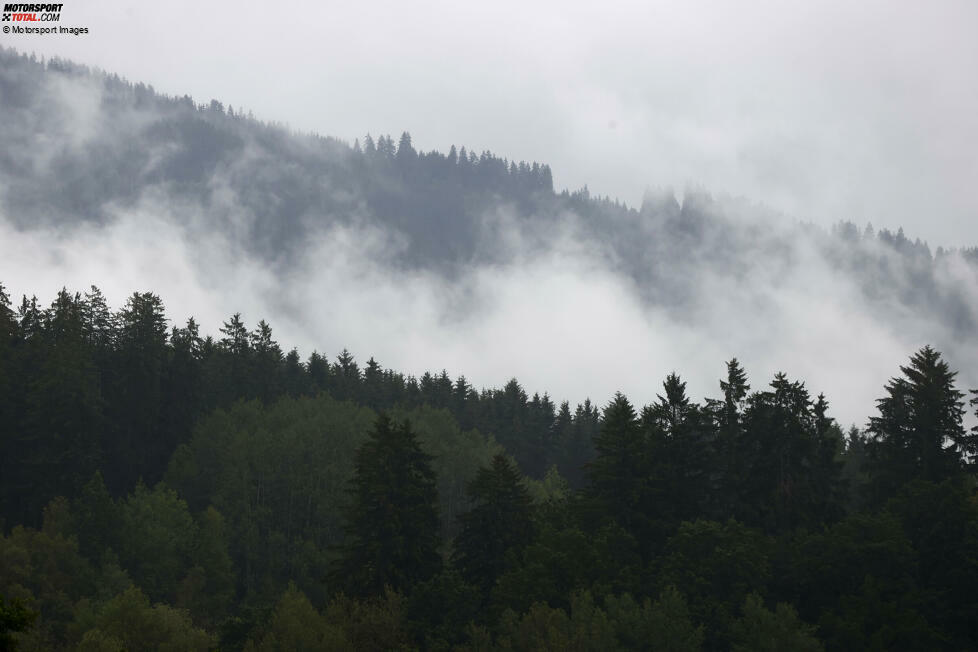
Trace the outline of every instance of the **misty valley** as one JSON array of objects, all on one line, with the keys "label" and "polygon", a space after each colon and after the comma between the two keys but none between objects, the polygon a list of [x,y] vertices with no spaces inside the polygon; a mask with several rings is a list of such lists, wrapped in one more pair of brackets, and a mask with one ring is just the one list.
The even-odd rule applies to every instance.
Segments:
[{"label": "misty valley", "polygon": [[215,100],[202,104],[60,58],[0,48],[0,650],[459,650],[978,650],[978,247],[966,241],[930,245],[903,228],[875,227],[855,214],[827,227],[795,219],[751,200],[701,189],[649,188],[638,207],[581,189],[559,190],[550,166],[453,145],[446,151],[417,149],[411,135],[365,135],[352,143],[267,122]]}]

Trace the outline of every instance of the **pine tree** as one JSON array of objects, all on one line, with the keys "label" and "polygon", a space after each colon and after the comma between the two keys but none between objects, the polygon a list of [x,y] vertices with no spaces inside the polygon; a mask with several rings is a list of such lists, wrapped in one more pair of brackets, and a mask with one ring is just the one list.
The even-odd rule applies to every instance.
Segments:
[{"label": "pine tree", "polygon": [[724,395],[722,424],[725,429],[735,427],[738,423],[744,400],[749,392],[750,386],[747,381],[746,373],[735,357],[727,363],[727,381],[720,381],[720,385]]},{"label": "pine tree", "polygon": [[[978,424],[971,428],[971,434],[965,444],[965,451],[968,455],[970,459],[970,464],[969,468],[974,472],[978,467]],[[975,408],[975,416],[978,417],[978,389],[974,389],[970,392],[974,395],[969,404]]]},{"label": "pine tree", "polygon": [[21,414],[23,377],[20,367],[21,345],[20,325],[16,314],[10,307],[10,300],[2,284],[0,284],[0,416],[0,463],[0,510],[0,520],[8,511],[8,503],[19,502],[18,492],[7,491],[12,479],[23,471],[16,459],[17,448],[15,441],[17,430],[17,415]]},{"label": "pine tree", "polygon": [[184,328],[172,327],[170,339],[169,363],[164,384],[164,406],[162,413],[164,424],[164,440],[171,449],[182,443],[189,436],[196,418],[201,414],[204,404],[202,381],[203,342],[200,337],[198,325],[193,318],[189,318]]},{"label": "pine tree", "polygon": [[708,474],[713,465],[712,433],[700,407],[690,401],[686,394],[686,385],[676,373],[668,374],[663,384],[665,395],[657,395],[658,402],[644,409],[642,420],[647,440],[647,457],[649,461],[649,486],[652,492],[645,502],[647,511],[659,518],[670,518],[676,522],[696,518],[706,503],[711,480]]},{"label": "pine tree", "polygon": [[605,408],[600,432],[595,441],[596,458],[588,467],[590,483],[589,492],[601,508],[624,528],[633,532],[642,528],[641,512],[647,476],[645,465],[645,440],[634,408],[625,396],[619,392]]},{"label": "pine tree", "polygon": [[396,158],[399,165],[409,165],[417,159],[417,153],[413,147],[410,134],[405,131],[401,135],[397,149]]},{"label": "pine tree", "polygon": [[24,415],[15,444],[17,471],[15,483],[21,485],[14,491],[21,493],[24,512],[18,522],[30,522],[39,516],[41,506],[56,495],[70,495],[89,479],[99,465],[101,455],[100,438],[104,432],[103,401],[91,349],[85,337],[81,296],[62,289],[50,307],[41,314],[28,343],[29,354],[37,356],[30,376],[24,380],[25,389]]},{"label": "pine tree", "polygon": [[727,379],[720,381],[723,400],[707,399],[707,408],[713,416],[716,429],[715,449],[716,453],[714,471],[716,475],[714,498],[710,507],[712,516],[722,521],[738,512],[737,500],[742,482],[749,475],[750,444],[746,439],[743,424],[743,416],[746,398],[750,389],[746,372],[737,359],[733,358],[727,364]]},{"label": "pine tree", "polygon": [[118,325],[116,350],[117,374],[112,414],[113,420],[118,429],[118,446],[113,447],[112,465],[120,475],[109,479],[110,487],[116,489],[129,488],[141,475],[145,481],[153,483],[160,479],[173,445],[165,440],[162,433],[163,381],[167,374],[168,361],[166,317],[161,299],[157,295],[147,292],[132,294],[123,309],[119,311],[116,318]]},{"label": "pine tree", "polygon": [[220,339],[221,346],[234,355],[243,355],[247,353],[249,349],[249,338],[247,329],[242,320],[240,313],[235,313],[230,320],[224,323],[220,331],[225,336]]},{"label": "pine tree", "polygon": [[736,448],[738,466],[742,475],[735,507],[735,516],[749,525],[761,527],[769,531],[782,531],[803,525],[814,526],[838,515],[841,507],[840,477],[842,464],[836,459],[841,450],[841,433],[826,413],[828,404],[823,397],[814,405],[803,382],[791,381],[782,373],[778,373],[770,384],[770,389],[750,395],[743,415],[744,433],[741,445]]},{"label": "pine tree", "polygon": [[337,398],[345,400],[354,400],[359,396],[362,377],[359,367],[354,357],[345,347],[337,357],[337,361],[331,368],[332,384],[329,391]]},{"label": "pine tree", "polygon": [[422,451],[409,422],[396,425],[385,415],[380,415],[368,440],[358,450],[355,457],[355,470],[351,485],[353,501],[347,516],[348,542],[334,572],[334,580],[353,595],[379,595],[387,585],[397,591],[406,591],[418,582],[428,579],[440,570],[440,524],[437,509],[438,498],[435,475],[431,467],[432,458]]},{"label": "pine tree", "polygon": [[272,337],[272,330],[265,320],[261,320],[250,336],[250,342],[254,357],[253,365],[254,385],[256,389],[257,397],[267,403],[273,400],[282,393],[283,385],[281,375],[284,358],[281,348]]},{"label": "pine tree", "polygon": [[482,467],[468,488],[469,496],[476,505],[472,510],[458,517],[462,527],[455,540],[453,560],[465,580],[488,591],[505,569],[506,554],[508,550],[525,546],[533,539],[533,525],[531,517],[532,500],[515,465],[502,454],[494,456],[490,468]]},{"label": "pine tree", "polygon": [[364,404],[375,409],[382,409],[386,407],[384,394],[383,371],[378,362],[372,356],[366,363],[363,374],[363,380],[362,399]]},{"label": "pine tree", "polygon": [[973,440],[966,432],[962,423],[964,411],[964,394],[955,388],[956,372],[951,371],[939,352],[926,345],[911,357],[909,365],[900,367],[903,376],[891,379],[886,386],[887,396],[877,400],[879,415],[871,418],[868,427],[871,438],[869,444],[870,468],[878,498],[884,498],[904,483],[915,478],[938,482],[960,472],[963,464],[962,454],[973,446]]}]

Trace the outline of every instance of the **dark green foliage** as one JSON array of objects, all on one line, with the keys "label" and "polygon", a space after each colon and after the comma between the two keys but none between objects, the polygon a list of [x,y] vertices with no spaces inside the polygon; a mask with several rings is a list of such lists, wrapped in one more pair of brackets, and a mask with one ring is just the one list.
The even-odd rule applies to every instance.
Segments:
[{"label": "dark green foliage", "polygon": [[784,603],[778,603],[774,611],[767,610],[759,594],[753,593],[748,595],[743,604],[743,615],[733,623],[731,635],[733,642],[732,649],[737,652],[779,652],[783,650],[790,650],[800,652],[821,652],[824,648],[815,636],[816,628],[801,621],[793,607]]},{"label": "dark green foliage", "polygon": [[212,649],[215,642],[213,636],[194,626],[187,614],[164,604],[151,605],[148,597],[137,588],[131,587],[108,601],[95,611],[88,630],[83,633],[77,649],[81,651],[95,651],[151,649],[196,651],[205,652]]},{"label": "dark green foliage", "polygon": [[99,374],[86,336],[82,297],[62,290],[48,309],[38,313],[31,304],[20,321],[28,321],[29,336],[23,347],[24,369],[35,370],[18,379],[24,388],[24,402],[17,433],[14,437],[12,478],[13,490],[23,501],[15,522],[35,522],[42,506],[55,495],[74,493],[98,467],[100,460],[100,438],[103,433],[103,406],[99,392]]},{"label": "dark green foliage", "polygon": [[737,609],[750,592],[765,593],[771,579],[770,542],[763,535],[734,521],[722,523],[701,521],[682,523],[667,543],[661,557],[654,562],[656,582],[662,587],[673,586],[688,599],[693,620],[704,625],[710,647],[716,647],[729,633]]},{"label": "dark green foliage", "polygon": [[727,379],[719,381],[723,399],[708,399],[706,408],[716,424],[716,438],[714,442],[714,464],[711,475],[719,490],[712,495],[712,504],[707,506],[708,512],[720,519],[730,518],[739,511],[738,494],[746,474],[750,472],[752,452],[743,421],[743,416],[750,387],[746,372],[735,357],[727,362]]},{"label": "dark green foliage", "polygon": [[198,536],[198,530],[185,502],[176,493],[161,483],[152,490],[140,484],[120,506],[122,528],[119,534],[119,556],[125,568],[129,569],[137,585],[144,589],[151,599],[173,601],[180,581],[192,566],[192,552]]},{"label": "dark green foliage", "polygon": [[385,415],[380,415],[369,437],[356,452],[351,490],[353,501],[348,512],[347,523],[348,540],[334,574],[337,584],[353,595],[371,595],[380,593],[386,586],[401,592],[435,575],[441,567],[439,549],[441,545],[435,474],[431,469],[431,457],[424,453],[409,422],[395,424]]},{"label": "dark green foliage", "polygon": [[872,436],[869,447],[875,496],[878,501],[884,500],[903,484],[914,479],[939,482],[960,472],[963,464],[962,454],[974,445],[962,424],[964,409],[963,393],[957,390],[954,383],[956,374],[933,348],[926,346],[911,357],[909,365],[900,367],[903,376],[891,379],[886,386],[887,396],[877,400],[879,415],[870,419],[868,430]]},{"label": "dark green foliage", "polygon": [[28,609],[20,599],[13,599],[8,603],[0,594],[0,652],[12,652],[18,648],[13,634],[23,632],[29,629],[37,618],[37,613]]},{"label": "dark green foliage", "polygon": [[615,629],[605,613],[597,605],[589,592],[583,591],[571,595],[569,612],[562,609],[553,608],[541,603],[534,603],[522,617],[511,611],[506,612],[501,619],[499,640],[501,649],[532,650],[579,650],[583,652],[598,652],[616,648]]},{"label": "dark green foliage", "polygon": [[197,523],[197,536],[190,554],[192,566],[182,580],[176,595],[176,605],[185,609],[194,616],[195,621],[212,629],[222,622],[228,614],[236,589],[235,569],[229,552],[228,530],[224,517],[212,506],[200,514]]},{"label": "dark green foliage", "polygon": [[605,610],[616,629],[621,648],[629,650],[647,650],[675,652],[695,652],[703,648],[704,636],[703,627],[693,623],[685,598],[673,587],[668,585],[654,602],[648,597],[640,605],[628,593],[618,597],[610,595],[605,598]]},{"label": "dark green foliage", "polygon": [[636,540],[619,526],[610,525],[593,532],[585,532],[576,527],[556,528],[549,526],[542,528],[536,540],[513,558],[507,571],[498,580],[491,595],[491,613],[497,614],[507,607],[523,612],[534,602],[543,602],[558,607],[569,607],[568,596],[574,591],[594,588],[598,593],[635,591],[641,568],[641,561]]},{"label": "dark green foliage", "polygon": [[51,503],[44,511],[44,527],[39,530],[16,525],[6,537],[0,536],[0,594],[10,600],[17,599],[38,615],[33,628],[21,636],[26,648],[50,649],[62,646],[69,636],[68,628],[77,601],[96,592],[98,585],[95,569],[79,553],[76,541],[66,533],[70,516],[67,502],[62,499]]},{"label": "dark green foliage", "polygon": [[[221,649],[564,649],[970,649],[976,647],[978,512],[970,460],[975,435],[963,430],[963,395],[954,388],[954,374],[934,351],[925,347],[891,383],[866,436],[853,428],[845,438],[829,413],[829,402],[779,373],[767,389],[751,393],[740,363],[729,362],[720,398],[694,402],[677,374],[667,375],[661,394],[638,415],[630,400],[618,393],[601,414],[590,402],[556,407],[547,394],[528,394],[515,379],[499,390],[476,391],[463,376],[453,381],[446,372],[407,377],[343,351],[333,363],[315,352],[304,362],[295,349],[284,355],[265,321],[251,331],[237,314],[226,323],[219,341],[201,335],[195,321],[167,331],[160,301],[153,293],[136,293],[114,314],[94,287],[83,295],[62,291],[48,309],[25,297],[15,313],[0,288],[0,402],[1,502],[8,530],[0,539],[0,592],[38,615],[31,628],[14,636],[25,649],[211,648],[219,637]],[[379,148],[404,155],[397,164],[405,177],[418,174],[423,156],[384,137]]]},{"label": "dark green foliage", "polygon": [[343,637],[341,644],[333,648],[355,652],[365,650],[378,652],[392,650],[407,652],[418,649],[411,639],[408,627],[405,599],[403,595],[388,589],[381,594],[362,600],[340,595],[329,603],[324,612],[327,623],[341,632]]},{"label": "dark green foliage", "polygon": [[315,608],[304,594],[296,588],[294,584],[290,584],[288,588],[278,601],[268,622],[258,629],[245,649],[256,652],[261,651],[291,650],[306,652],[328,649],[343,649],[342,633],[330,627],[326,620]]},{"label": "dark green foliage", "polygon": [[90,560],[94,561],[100,558],[108,548],[119,550],[119,533],[122,527],[122,515],[118,506],[114,502],[105,485],[100,472],[96,472],[88,483],[82,487],[77,498],[72,502],[72,513],[73,531],[77,536],[81,552]]},{"label": "dark green foliage", "polygon": [[16,349],[22,347],[21,329],[17,314],[11,308],[10,298],[0,282],[0,416],[0,460],[0,500],[0,515],[10,515],[14,510],[13,504],[19,497],[16,489],[24,489],[20,485],[26,480],[23,476],[24,469],[20,468],[16,453],[16,421],[12,416],[22,411],[23,394],[20,383],[16,382],[22,372]]},{"label": "dark green foliage", "polygon": [[156,483],[161,477],[164,469],[163,462],[178,442],[166,441],[162,417],[165,368],[168,361],[167,333],[166,322],[162,303],[158,296],[148,292],[133,294],[118,314],[115,344],[116,393],[117,399],[111,403],[111,422],[116,430],[107,468],[114,470],[109,483],[118,490],[130,487],[142,476],[145,481]]},{"label": "dark green foliage", "polygon": [[504,455],[498,455],[493,458],[491,467],[481,469],[469,486],[469,494],[475,505],[472,510],[459,516],[461,529],[454,542],[453,561],[465,580],[488,592],[505,569],[507,553],[518,554],[533,539],[534,527],[531,516],[531,498],[516,468]]},{"label": "dark green foliage", "polygon": [[[42,506],[57,494],[75,495],[98,469],[110,494],[117,498],[133,488],[139,478],[151,485],[162,479],[174,450],[190,440],[194,424],[202,417],[237,400],[257,399],[270,404],[284,395],[309,397],[322,391],[377,409],[443,407],[468,431],[474,429],[508,443],[521,464],[539,478],[556,460],[559,447],[554,405],[546,395],[529,398],[515,380],[503,390],[476,391],[462,378],[453,383],[445,372],[416,379],[383,368],[372,359],[362,371],[351,354],[343,351],[334,364],[314,352],[304,364],[295,350],[284,356],[265,321],[250,332],[238,313],[225,322],[219,342],[202,336],[194,319],[168,333],[159,297],[151,293],[134,293],[120,312],[111,312],[98,288],[83,295],[62,291],[47,310],[25,297],[18,312],[11,310],[5,292],[0,289],[0,354],[0,405],[8,417],[0,421],[0,478],[0,513],[9,523],[36,523]],[[562,461],[574,474],[589,459],[590,439],[597,426],[597,414],[587,401],[565,423],[570,455]],[[464,500],[464,485],[458,485],[442,501]],[[453,532],[453,523],[445,522],[446,532]]]},{"label": "dark green foliage", "polygon": [[424,648],[430,650],[447,649],[464,642],[467,625],[471,622],[485,620],[484,596],[480,588],[465,581],[456,570],[450,568],[416,585],[407,600],[407,612],[414,639],[422,643]]},{"label": "dark green foliage", "polygon": [[842,434],[826,415],[827,403],[822,395],[813,403],[803,383],[789,381],[785,375],[778,373],[772,382],[769,391],[757,392],[749,396],[743,416],[743,429],[740,442],[734,445],[739,475],[728,476],[737,499],[734,509],[735,516],[746,523],[772,532],[812,526],[838,518],[842,514],[844,502],[839,477],[841,472]]},{"label": "dark green foliage", "polygon": [[634,408],[624,395],[618,392],[604,410],[600,433],[594,441],[596,457],[588,469],[590,483],[589,492],[601,511],[632,532],[641,531],[647,523],[643,513],[646,481],[646,442]]},{"label": "dark green foliage", "polygon": [[265,408],[256,403],[237,404],[227,411],[219,410],[200,423],[190,444],[178,449],[172,458],[166,481],[185,496],[192,511],[201,512],[213,505],[225,518],[229,548],[243,593],[269,600],[278,596],[289,580],[294,580],[302,591],[318,600],[325,599],[326,589],[321,585],[329,564],[328,548],[342,544],[343,512],[350,500],[345,487],[351,477],[355,450],[362,443],[375,418],[371,411],[324,397],[318,399],[284,400]]},{"label": "dark green foliage", "polygon": [[950,648],[961,649],[978,647],[978,621],[973,617],[978,611],[978,596],[975,591],[978,581],[978,502],[971,484],[960,478],[938,484],[918,481],[906,485],[888,502],[886,510],[898,518],[914,550],[917,561],[916,580],[925,596],[921,609],[923,616],[944,636]]},{"label": "dark green foliage", "polygon": [[663,384],[665,395],[658,395],[658,401],[643,410],[642,422],[647,444],[644,452],[648,471],[648,478],[644,501],[646,514],[650,524],[649,539],[657,548],[679,522],[705,514],[717,479],[713,472],[715,435],[704,411],[697,405],[690,402],[685,391],[686,384],[674,373],[668,376]]},{"label": "dark green foliage", "polygon": [[782,579],[790,589],[786,596],[798,607],[803,619],[819,623],[819,634],[829,649],[891,649],[905,643],[912,649],[932,648],[936,641],[930,626],[921,613],[922,604],[916,581],[918,560],[911,543],[897,519],[886,513],[876,516],[859,514],[851,516],[821,533],[802,537]]}]

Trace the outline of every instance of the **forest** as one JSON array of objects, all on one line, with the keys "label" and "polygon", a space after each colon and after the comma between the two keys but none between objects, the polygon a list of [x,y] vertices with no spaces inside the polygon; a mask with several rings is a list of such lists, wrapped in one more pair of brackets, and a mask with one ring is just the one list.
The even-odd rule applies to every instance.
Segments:
[{"label": "forest", "polygon": [[575,406],[527,391],[514,379],[500,389],[478,389],[445,371],[412,377],[343,351],[335,358],[283,349],[264,320],[251,328],[235,313],[216,336],[203,335],[195,321],[171,326],[158,295],[139,291],[114,311],[96,286],[82,293],[62,289],[50,304],[0,293],[0,647],[23,650],[319,650],[670,650],[973,649],[978,646],[978,497],[975,478],[978,428],[967,428],[978,394],[958,386],[952,362],[928,345],[897,361],[867,424],[843,432],[831,415],[829,399],[784,374],[758,380],[732,358],[713,398],[694,403],[678,373],[667,373],[656,396],[614,396]]},{"label": "forest", "polygon": [[[215,100],[200,102],[57,58],[46,59],[0,46],[0,499],[0,650],[744,650],[978,650],[978,246],[931,246],[891,225],[878,229],[843,216],[830,228],[791,219],[742,198],[713,196],[701,188],[650,188],[636,207],[583,188],[561,190],[548,163],[511,160],[471,146],[422,151],[408,132],[344,140],[291,130]],[[487,383],[487,369],[467,367],[514,352],[498,366],[523,358],[550,371],[526,381],[527,366]],[[655,387],[647,392],[581,391],[593,399],[564,399],[603,373],[613,373],[616,388]],[[407,349],[440,356],[419,368],[388,359]],[[731,357],[704,376],[703,356]],[[111,277],[89,273],[98,259],[109,260]],[[867,384],[884,352],[888,373]],[[372,341],[347,339],[380,323]],[[775,357],[783,372],[755,375]],[[599,320],[624,329],[587,330]],[[222,313],[230,297],[245,304]]]}]

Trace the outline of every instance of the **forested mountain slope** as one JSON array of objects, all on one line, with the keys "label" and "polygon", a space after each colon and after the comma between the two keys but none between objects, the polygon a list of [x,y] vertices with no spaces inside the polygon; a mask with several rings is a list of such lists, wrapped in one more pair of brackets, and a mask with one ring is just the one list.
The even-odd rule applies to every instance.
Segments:
[{"label": "forested mountain slope", "polygon": [[[46,61],[0,48],[0,509],[0,648],[234,650],[975,649],[978,645],[978,507],[975,457],[978,452],[978,250],[963,242],[933,249],[901,232],[840,222],[830,230],[790,220],[742,200],[654,190],[637,209],[582,191],[556,191],[550,167],[452,147],[448,153],[417,151],[407,133],[347,143],[264,123],[215,101],[203,105],[60,60]],[[486,382],[467,367],[486,360],[501,382]],[[180,313],[167,315],[157,282],[182,304]],[[38,300],[36,282],[57,275],[55,290]],[[103,295],[104,284],[125,285],[126,300]],[[347,341],[361,331],[375,338],[357,349]],[[87,258],[103,261],[102,274],[88,276]],[[389,360],[410,350],[412,369]],[[186,319],[203,304],[209,320]],[[608,381],[599,394],[591,381],[602,373]]]},{"label": "forested mountain slope", "polygon": [[368,137],[353,144],[264,123],[215,101],[200,105],[189,97],[164,97],[148,86],[58,60],[43,62],[7,49],[0,51],[0,136],[5,144],[0,156],[0,215],[23,229],[110,223],[125,215],[147,211],[163,215],[194,233],[220,232],[249,255],[271,262],[282,274],[318,234],[339,226],[372,226],[385,234],[384,264],[451,274],[460,269],[542,254],[569,233],[588,252],[627,277],[646,301],[695,316],[705,298],[704,276],[771,282],[795,266],[808,264],[812,252],[856,284],[866,301],[888,316],[907,310],[926,313],[958,334],[975,332],[978,318],[974,288],[960,286],[976,279],[978,252],[973,243],[945,243],[935,251],[911,236],[842,222],[830,233],[776,216],[742,200],[715,200],[702,190],[686,190],[681,205],[671,191],[650,192],[639,209],[593,195],[586,190],[555,192],[551,167],[453,147],[448,153],[416,151],[409,135]]}]

